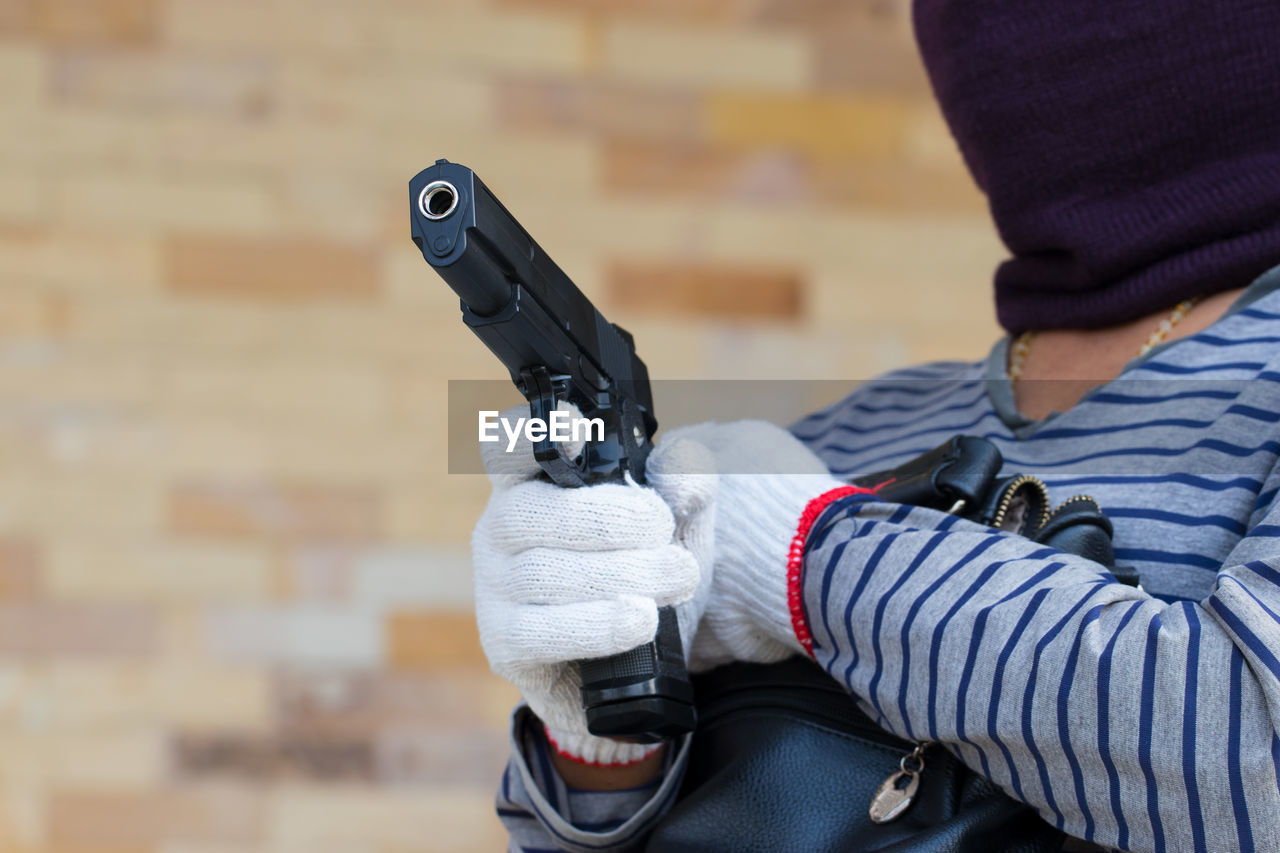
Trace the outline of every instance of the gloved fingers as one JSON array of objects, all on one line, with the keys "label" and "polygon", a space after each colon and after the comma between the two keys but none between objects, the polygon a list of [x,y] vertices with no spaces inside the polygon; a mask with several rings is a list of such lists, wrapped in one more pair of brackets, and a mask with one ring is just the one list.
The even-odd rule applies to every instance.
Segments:
[{"label": "gloved fingers", "polygon": [[505,676],[525,670],[532,666],[611,656],[648,642],[654,638],[657,626],[657,606],[652,598],[640,596],[623,596],[616,599],[568,604],[488,607],[478,610],[478,619],[481,639],[494,671]]},{"label": "gloved fingers", "polygon": [[694,595],[700,580],[700,571],[696,558],[686,549],[673,543],[658,548],[619,550],[587,554],[555,548],[533,548],[516,555],[495,582],[501,586],[496,592],[506,600],[524,605],[539,605],[612,599],[622,596],[642,596],[654,599],[662,605],[686,601]]},{"label": "gloved fingers", "polygon": [[[490,430],[490,436],[496,436],[496,440],[480,442],[480,451],[484,467],[496,489],[505,489],[538,476],[542,470],[533,455],[532,443],[528,438],[521,424],[530,417],[530,409],[527,403],[509,409],[499,414],[495,429]],[[581,452],[585,442],[580,440],[558,443],[567,459],[575,459]],[[581,414],[577,406],[561,400],[557,405],[557,411],[563,413],[571,420],[580,418]]]},{"label": "gloved fingers", "polygon": [[677,517],[686,518],[709,506],[714,499],[717,489],[716,462],[710,451],[702,443],[683,435],[677,430],[660,442],[648,459],[646,473],[648,484],[660,493]]},{"label": "gloved fingers", "polygon": [[531,481],[496,496],[485,513],[488,539],[497,550],[510,554],[536,547],[562,548],[581,551],[652,548],[670,543],[674,534],[674,519],[670,509],[655,491],[627,483],[609,483],[580,488],[561,488],[545,481]]}]

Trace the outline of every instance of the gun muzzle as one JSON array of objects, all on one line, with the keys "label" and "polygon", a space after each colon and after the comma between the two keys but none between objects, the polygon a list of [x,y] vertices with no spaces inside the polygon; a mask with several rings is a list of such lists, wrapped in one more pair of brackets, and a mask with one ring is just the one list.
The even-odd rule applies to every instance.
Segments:
[{"label": "gun muzzle", "polygon": [[443,180],[436,180],[425,186],[419,195],[418,203],[419,209],[423,216],[430,220],[435,221],[446,219],[457,209],[459,201],[459,194],[457,188],[450,182]]}]

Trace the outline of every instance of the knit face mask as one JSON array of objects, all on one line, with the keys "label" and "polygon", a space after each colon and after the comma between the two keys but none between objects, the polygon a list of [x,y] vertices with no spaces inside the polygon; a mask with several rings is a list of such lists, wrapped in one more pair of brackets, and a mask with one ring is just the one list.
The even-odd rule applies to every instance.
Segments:
[{"label": "knit face mask", "polygon": [[1241,287],[1280,261],[1280,3],[1270,0],[1244,0],[1224,6],[1197,0],[1088,0],[1082,3],[1030,3],[1013,0],[914,0],[915,31],[934,91],[970,171],[987,198],[997,228],[1012,257],[996,270],[995,289],[999,323],[1012,333],[1033,329],[1105,327],[1166,309],[1183,299]]}]

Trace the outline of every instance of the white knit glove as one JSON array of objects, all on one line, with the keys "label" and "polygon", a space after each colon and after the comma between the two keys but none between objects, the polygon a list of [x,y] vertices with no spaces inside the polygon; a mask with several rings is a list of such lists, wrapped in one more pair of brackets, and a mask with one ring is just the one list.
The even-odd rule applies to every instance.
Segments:
[{"label": "white knit glove", "polygon": [[[482,454],[494,491],[472,537],[477,616],[481,642],[494,672],[513,683],[545,726],[549,738],[561,753],[586,763],[625,764],[640,760],[657,748],[589,735],[579,693],[580,679],[571,661],[615,655],[653,640],[660,606],[675,603],[686,652],[690,647],[710,589],[715,483],[708,451],[691,441],[665,441],[650,454],[646,470],[649,488],[630,482],[564,489],[540,477],[529,443],[523,440],[508,454],[503,443],[482,444]],[[528,415],[525,407],[503,414],[512,418]]]},{"label": "white knit glove", "polygon": [[794,629],[793,612],[798,603],[789,599],[788,562],[801,518],[811,500],[848,484],[831,477],[826,465],[789,432],[765,421],[740,421],[723,424],[712,422],[671,431],[666,441],[692,440],[711,451],[719,477],[716,505],[715,550],[712,590],[691,653],[690,670],[704,670],[732,661],[773,662],[790,656],[803,649]]}]

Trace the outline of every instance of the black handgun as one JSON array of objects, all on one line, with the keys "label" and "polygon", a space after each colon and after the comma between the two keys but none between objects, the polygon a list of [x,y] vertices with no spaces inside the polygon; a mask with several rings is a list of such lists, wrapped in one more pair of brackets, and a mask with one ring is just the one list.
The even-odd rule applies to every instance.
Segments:
[{"label": "black handgun", "polygon": [[[530,406],[530,416],[549,423],[559,401],[574,403],[585,418],[603,421],[603,438],[596,434],[576,459],[567,459],[549,435],[534,442],[534,456],[548,477],[563,488],[631,478],[643,484],[645,463],[657,428],[646,367],[636,354],[632,336],[607,320],[536,243],[470,168],[441,159],[409,181],[411,236],[427,261],[460,298],[463,321],[504,364]],[[578,661],[583,705],[592,734],[654,741],[692,730],[696,719],[675,611],[669,606],[660,608],[655,641],[612,657]]]}]

